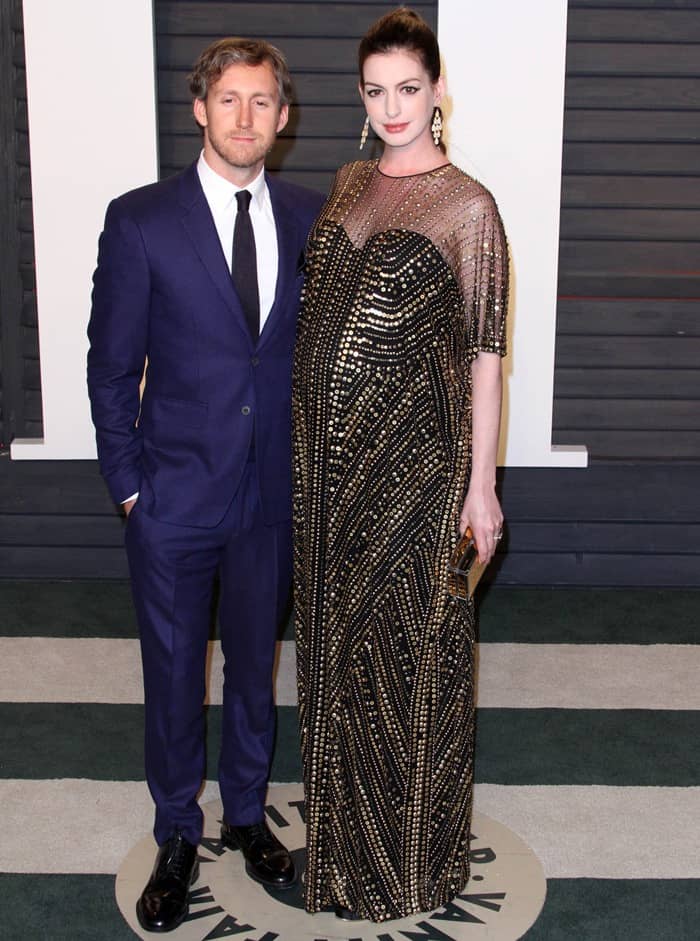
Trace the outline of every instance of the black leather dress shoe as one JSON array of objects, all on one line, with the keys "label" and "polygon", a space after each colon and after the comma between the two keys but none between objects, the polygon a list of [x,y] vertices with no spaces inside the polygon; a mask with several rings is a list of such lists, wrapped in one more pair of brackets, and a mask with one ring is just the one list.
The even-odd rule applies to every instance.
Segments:
[{"label": "black leather dress shoe", "polygon": [[288,851],[272,833],[266,822],[245,826],[232,826],[224,821],[221,830],[221,838],[224,845],[232,850],[241,849],[246,860],[246,871],[252,879],[270,888],[285,889],[292,887],[297,882],[294,864]]},{"label": "black leather dress shoe", "polygon": [[165,932],[173,930],[181,924],[188,912],[188,896],[190,887],[197,879],[199,872],[199,866],[197,858],[197,848],[188,842],[181,833],[177,833],[164,844],[159,849],[152,874],[136,905],[136,912],[139,923],[145,930],[155,932]]},{"label": "black leather dress shoe", "polygon": [[362,920],[361,916],[350,909],[337,905],[333,909],[336,917],[343,920],[350,921],[357,921]]}]

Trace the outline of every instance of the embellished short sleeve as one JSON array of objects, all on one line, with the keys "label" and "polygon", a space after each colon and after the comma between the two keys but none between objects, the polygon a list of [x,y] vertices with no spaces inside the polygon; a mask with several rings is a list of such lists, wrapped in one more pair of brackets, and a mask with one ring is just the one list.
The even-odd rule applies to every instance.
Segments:
[{"label": "embellished short sleeve", "polygon": [[481,352],[492,352],[503,356],[507,353],[506,334],[506,317],[508,302],[509,259],[507,242],[502,222],[495,201],[487,190],[481,189],[480,193],[465,204],[463,218],[455,236],[458,242],[459,258],[455,272],[460,286],[469,333],[469,357],[474,358]]}]

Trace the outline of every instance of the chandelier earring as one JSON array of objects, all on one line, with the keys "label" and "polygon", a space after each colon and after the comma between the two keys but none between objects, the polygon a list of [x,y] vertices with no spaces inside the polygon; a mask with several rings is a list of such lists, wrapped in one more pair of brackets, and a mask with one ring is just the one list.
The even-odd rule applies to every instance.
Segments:
[{"label": "chandelier earring", "polygon": [[369,116],[366,116],[361,135],[360,143],[359,148],[361,150],[363,149],[367,140],[370,125]]},{"label": "chandelier earring", "polygon": [[431,126],[431,132],[435,146],[439,146],[441,140],[443,128],[442,113],[440,107],[436,106],[434,110]]}]

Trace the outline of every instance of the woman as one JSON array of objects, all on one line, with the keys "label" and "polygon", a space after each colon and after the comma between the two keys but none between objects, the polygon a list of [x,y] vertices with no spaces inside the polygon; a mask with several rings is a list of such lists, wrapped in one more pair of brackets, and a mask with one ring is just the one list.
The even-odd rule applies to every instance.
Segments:
[{"label": "woman", "polygon": [[494,488],[501,391],[500,357],[505,353],[504,319],[507,305],[507,246],[495,202],[484,187],[447,162],[440,145],[442,83],[438,45],[428,26],[415,13],[401,8],[380,19],[362,40],[359,52],[360,90],[369,123],[385,145],[380,159],[343,166],[309,241],[307,278],[296,353],[293,401],[295,462],[295,573],[299,695],[308,842],[305,900],[309,912],[333,908],[340,917],[385,920],[439,907],[460,892],[468,879],[468,842],[473,783],[473,605],[448,596],[445,569],[460,531],[472,527],[482,561],[493,555],[503,519]]}]

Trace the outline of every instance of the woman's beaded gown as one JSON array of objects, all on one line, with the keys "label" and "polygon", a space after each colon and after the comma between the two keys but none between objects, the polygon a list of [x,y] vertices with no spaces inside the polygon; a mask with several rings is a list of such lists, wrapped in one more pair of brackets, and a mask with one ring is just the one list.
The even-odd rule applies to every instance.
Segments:
[{"label": "woman's beaded gown", "polygon": [[386,177],[372,160],[343,166],[308,243],[306,282],[295,357],[293,394],[295,589],[299,698],[308,848],[304,901],[309,912],[340,904],[375,922],[437,908],[462,890],[469,876],[468,841],[472,799],[474,727],[473,668],[474,616],[472,604],[448,596],[445,567],[458,536],[459,516],[470,474],[471,438],[471,360],[481,351],[505,354],[508,254],[500,217],[489,191],[453,165],[409,177]]}]

